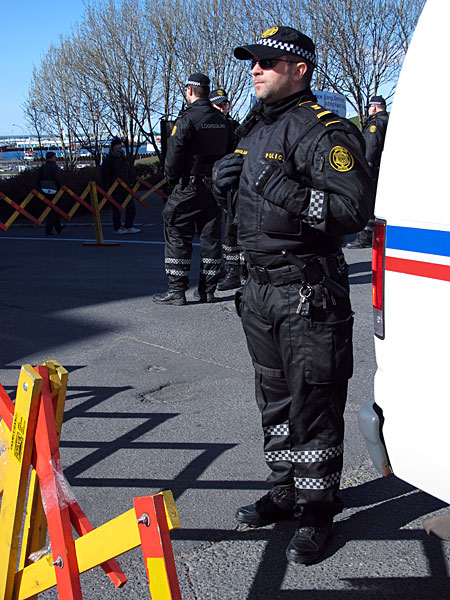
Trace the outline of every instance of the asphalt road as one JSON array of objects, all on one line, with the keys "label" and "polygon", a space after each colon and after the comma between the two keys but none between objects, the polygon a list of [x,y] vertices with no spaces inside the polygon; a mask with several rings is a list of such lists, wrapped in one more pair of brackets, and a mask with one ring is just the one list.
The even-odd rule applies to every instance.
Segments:
[{"label": "asphalt road", "polygon": [[[345,462],[341,494],[346,507],[338,519],[328,553],[321,563],[307,567],[287,563],[284,550],[295,529],[295,523],[282,523],[257,530],[238,528],[234,519],[235,508],[256,500],[267,488],[259,416],[253,397],[253,373],[239,319],[234,312],[232,293],[222,292],[218,303],[206,306],[192,301],[198,270],[198,246],[194,250],[193,273],[187,307],[169,307],[153,304],[151,294],[166,290],[159,197],[154,197],[150,210],[138,209],[137,223],[143,224],[139,235],[114,237],[110,224],[104,224],[104,240],[118,239],[119,247],[83,247],[82,240],[94,240],[94,231],[87,218],[66,227],[61,236],[43,237],[43,229],[18,226],[0,234],[0,322],[0,381],[13,397],[21,364],[39,364],[48,359],[57,359],[69,372],[69,386],[60,447],[65,474],[78,501],[96,527],[133,507],[133,497],[172,489],[183,526],[171,534],[183,600],[398,600],[449,599],[449,544],[427,536],[421,526],[423,517],[445,511],[443,503],[393,477],[384,479],[373,469],[357,426],[358,408],[371,397],[374,369],[369,250],[345,251],[351,270],[351,290],[355,319],[355,374],[351,381],[346,414]],[[130,582],[121,590],[116,590],[99,567],[81,577],[84,599],[125,599],[150,598],[141,552],[137,548],[118,559]],[[57,598],[55,589],[39,595],[44,599]]]}]

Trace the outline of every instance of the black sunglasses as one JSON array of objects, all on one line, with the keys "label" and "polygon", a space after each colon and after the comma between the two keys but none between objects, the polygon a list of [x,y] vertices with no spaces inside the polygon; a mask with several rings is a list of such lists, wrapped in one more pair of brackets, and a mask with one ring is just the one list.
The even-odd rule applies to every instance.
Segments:
[{"label": "black sunglasses", "polygon": [[301,62],[300,56],[298,60],[287,60],[283,58],[261,59],[257,59],[255,58],[251,60],[251,66],[252,70],[258,63],[260,68],[264,70],[271,69],[279,62],[283,62],[296,63]]}]

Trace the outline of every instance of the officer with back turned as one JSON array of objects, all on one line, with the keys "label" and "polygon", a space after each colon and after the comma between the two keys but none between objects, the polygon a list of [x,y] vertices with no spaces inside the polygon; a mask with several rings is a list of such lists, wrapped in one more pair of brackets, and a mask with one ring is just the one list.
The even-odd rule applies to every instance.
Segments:
[{"label": "officer with back turned", "polygon": [[201,73],[194,73],[189,78],[186,85],[186,99],[188,107],[176,121],[169,140],[164,169],[166,179],[174,188],[163,210],[165,238],[165,268],[168,279],[168,292],[154,295],[153,299],[156,303],[171,305],[186,305],[185,292],[188,288],[193,236],[198,231],[201,249],[201,259],[198,289],[200,302],[215,302],[214,294],[220,273],[221,255],[220,210],[211,192],[211,172],[213,163],[231,149],[232,139],[231,127],[223,115],[212,106],[208,98],[210,82],[209,78]]},{"label": "officer with back turned", "polygon": [[315,45],[309,37],[290,27],[273,27],[263,33],[257,43],[238,47],[233,51],[236,58],[249,61],[258,103],[241,126],[241,138],[235,151],[217,162],[213,170],[213,190],[220,200],[230,188],[238,189],[236,202],[238,239],[247,262],[249,275],[243,289],[240,307],[242,322],[255,372],[256,400],[262,415],[265,459],[271,471],[268,479],[273,488],[255,503],[239,508],[236,519],[252,527],[263,526],[284,518],[299,518],[299,526],[286,551],[288,560],[307,564],[318,560],[323,554],[332,529],[333,517],[343,509],[337,496],[343,461],[344,413],[348,381],[352,374],[352,312],[348,292],[348,268],[340,248],[343,236],[360,230],[367,222],[373,206],[373,180],[364,155],[364,143],[358,128],[319,105],[309,86],[316,61]]},{"label": "officer with back turned", "polygon": [[[389,117],[386,108],[386,102],[382,96],[374,96],[370,99],[368,107],[369,116],[364,125],[362,132],[366,147],[365,155],[372,172],[376,188],[378,180],[381,159]],[[372,246],[373,228],[373,223],[374,215],[372,215],[368,223],[355,240],[347,244],[347,248],[354,249],[367,248]]]},{"label": "officer with back turned", "polygon": [[[240,249],[237,243],[237,235],[232,208],[229,201],[224,209],[223,241],[222,245],[223,257],[227,267],[227,271],[224,278],[219,281],[217,288],[220,291],[230,290],[241,286]],[[239,126],[238,122],[230,117],[228,113],[230,105],[227,93],[222,89],[218,89],[211,92],[209,98],[213,106],[219,110],[229,121],[235,135],[235,140],[233,144],[233,149],[238,140],[235,132]]]}]

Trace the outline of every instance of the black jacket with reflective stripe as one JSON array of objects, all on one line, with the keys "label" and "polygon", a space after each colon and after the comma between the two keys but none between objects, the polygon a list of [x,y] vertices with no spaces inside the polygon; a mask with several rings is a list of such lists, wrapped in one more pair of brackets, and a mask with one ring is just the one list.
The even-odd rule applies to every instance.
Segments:
[{"label": "black jacket with reflective stripe", "polygon": [[233,134],[232,123],[215,108],[211,104],[209,100],[198,99],[177,119],[168,142],[168,146],[164,169],[166,179],[172,184],[177,183],[180,178],[192,175],[202,175],[211,176],[212,164],[231,149]]},{"label": "black jacket with reflective stripe", "polygon": [[[236,202],[236,216],[239,245],[248,252],[280,256],[282,250],[287,249],[299,255],[325,255],[339,247],[344,235],[360,231],[366,224],[373,209],[374,189],[371,173],[364,156],[364,142],[360,132],[353,124],[318,105],[309,89],[287,101],[288,109],[277,116],[273,122],[258,120],[239,142],[235,152],[243,154],[244,160]],[[281,163],[286,174],[276,191],[276,204],[267,197],[262,196],[252,190],[252,171],[260,158]]]}]

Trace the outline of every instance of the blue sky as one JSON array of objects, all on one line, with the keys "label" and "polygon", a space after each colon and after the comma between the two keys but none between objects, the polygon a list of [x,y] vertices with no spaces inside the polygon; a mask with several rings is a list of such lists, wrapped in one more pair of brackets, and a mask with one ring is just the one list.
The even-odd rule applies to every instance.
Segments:
[{"label": "blue sky", "polygon": [[59,36],[70,32],[73,24],[80,20],[84,12],[84,0],[0,0],[0,13],[2,25],[0,40],[0,135],[23,134],[21,127],[12,127],[13,123],[22,127],[28,135],[28,129],[20,107],[26,98],[32,73],[33,66],[39,66],[42,55],[46,52],[52,43],[58,43]]}]

